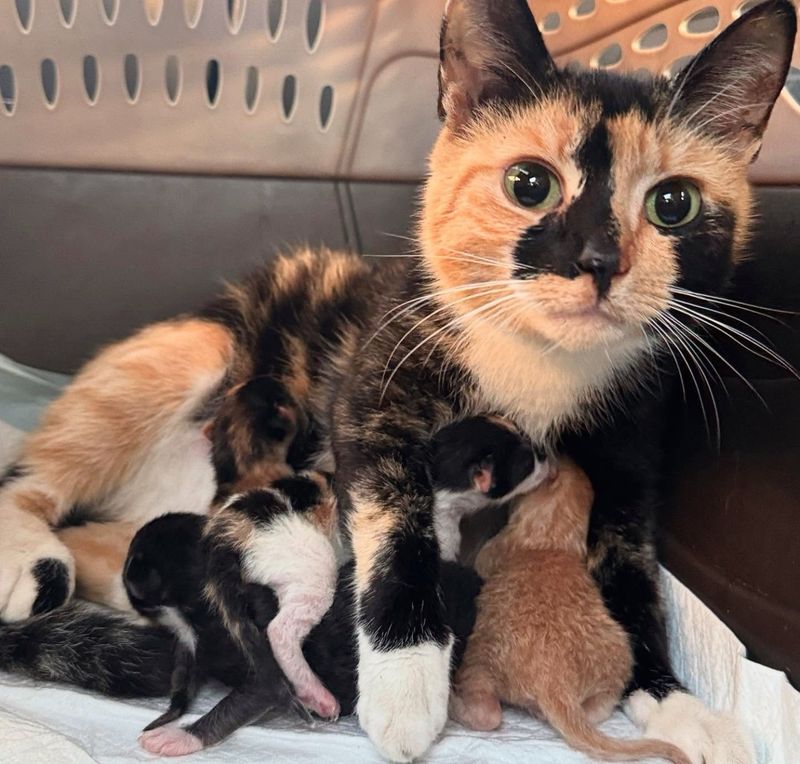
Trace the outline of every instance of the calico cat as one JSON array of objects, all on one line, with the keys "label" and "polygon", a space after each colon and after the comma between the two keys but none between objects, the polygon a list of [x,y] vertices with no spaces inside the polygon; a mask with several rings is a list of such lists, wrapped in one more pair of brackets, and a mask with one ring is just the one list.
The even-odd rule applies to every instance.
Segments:
[{"label": "calico cat", "polygon": [[514,501],[508,525],[479,551],[475,569],[485,581],[478,602],[478,617],[455,681],[450,714],[473,729],[492,730],[502,723],[501,701],[529,710],[555,727],[572,747],[593,757],[613,761],[631,761],[653,756],[667,759],[675,764],[691,764],[688,758],[675,745],[655,740],[616,740],[595,729],[596,724],[606,720],[617,706],[631,677],[633,657],[627,634],[609,614],[596,585],[586,568],[586,541],[593,495],[587,476],[569,460],[559,460],[555,477]]},{"label": "calico cat", "polygon": [[200,314],[157,324],[103,351],[81,371],[28,438],[12,479],[0,490],[0,618],[15,620],[53,608],[68,599],[74,588],[73,559],[52,531],[76,505],[91,507],[94,514],[142,524],[165,505],[175,510],[204,511],[221,486],[265,465],[260,420],[233,421],[208,444],[201,422],[228,390],[260,377],[276,380],[304,413],[297,432],[309,466],[335,467],[339,504],[354,554],[360,724],[386,758],[403,762],[421,755],[439,735],[446,718],[452,636],[443,619],[431,488],[424,446],[439,428],[468,414],[493,411],[514,421],[529,437],[572,456],[592,480],[595,496],[589,532],[589,565],[610,612],[630,636],[635,658],[628,699],[639,720],[669,740],[680,734],[691,759],[750,760],[742,732],[710,713],[699,714],[670,667],[653,540],[663,421],[659,385],[648,385],[680,338],[681,300],[722,291],[746,249],[753,205],[747,174],[788,71],[796,30],[796,12],[789,0],[767,0],[734,21],[672,81],[635,79],[607,72],[559,70],[552,61],[525,0],[448,0],[442,29],[439,109],[444,125],[432,152],[420,217],[417,258],[383,269],[346,254],[300,252],[278,259],[227,291]]}]

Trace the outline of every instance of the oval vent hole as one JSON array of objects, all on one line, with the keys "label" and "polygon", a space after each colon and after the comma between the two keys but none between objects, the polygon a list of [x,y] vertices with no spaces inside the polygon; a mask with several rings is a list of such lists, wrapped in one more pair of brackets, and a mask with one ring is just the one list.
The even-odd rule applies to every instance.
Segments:
[{"label": "oval vent hole", "polygon": [[220,96],[221,88],[221,67],[218,60],[212,59],[208,61],[206,68],[206,87],[207,101],[210,107],[216,107]]},{"label": "oval vent hole", "polygon": [[15,79],[13,69],[7,65],[0,65],[0,100],[4,111],[8,114],[13,113],[15,107],[16,97]]},{"label": "oval vent hole", "polygon": [[139,64],[137,56],[133,54],[127,54],[124,58],[123,67],[124,83],[126,92],[128,99],[131,103],[135,103],[138,98],[140,83],[140,75]]},{"label": "oval vent hole", "polygon": [[15,0],[16,13],[20,26],[25,32],[29,31],[32,19],[32,4],[33,0]]},{"label": "oval vent hole", "polygon": [[237,33],[241,26],[244,15],[246,0],[226,0],[227,13],[229,28],[232,33]]},{"label": "oval vent hole", "polygon": [[82,67],[83,73],[83,81],[85,92],[90,103],[94,104],[97,100],[99,89],[100,80],[98,63],[95,55],[86,55],[83,59],[83,63]]},{"label": "oval vent hole", "polygon": [[255,111],[258,101],[260,89],[260,75],[256,66],[249,66],[246,71],[245,88],[245,107],[247,112],[251,114]]},{"label": "oval vent hole", "polygon": [[712,34],[717,30],[720,24],[720,15],[718,10],[714,7],[708,6],[694,13],[683,22],[682,29],[687,34],[700,36]]},{"label": "oval vent hole", "polygon": [[315,51],[320,41],[321,36],[324,8],[322,0],[309,0],[306,17],[306,41],[309,52]]},{"label": "oval vent hole", "polygon": [[268,0],[267,7],[267,30],[270,38],[273,42],[277,40],[280,34],[285,10],[284,0]]},{"label": "oval vent hole", "polygon": [[576,19],[584,19],[594,14],[596,7],[596,0],[579,0],[573,4],[569,12],[572,17]]},{"label": "oval vent hole", "polygon": [[54,106],[56,102],[58,94],[58,73],[54,60],[47,58],[41,61],[40,70],[42,88],[46,102],[50,106]]},{"label": "oval vent hole", "polygon": [[319,112],[320,124],[321,130],[326,130],[330,124],[333,112],[334,100],[334,87],[327,85],[322,88],[320,95]]},{"label": "oval vent hole", "polygon": [[112,25],[115,23],[119,8],[119,0],[102,0],[102,8],[104,19],[108,25]]},{"label": "oval vent hole", "polygon": [[[196,27],[200,19],[203,8],[203,0],[183,0],[184,17],[187,24],[190,28]],[[172,0],[172,2],[176,2],[176,0]]]},{"label": "oval vent hole", "polygon": [[661,49],[666,45],[668,37],[668,31],[665,24],[661,23],[649,27],[635,42],[634,49],[640,52],[653,52]]},{"label": "oval vent hole", "polygon": [[557,31],[561,25],[561,18],[559,12],[550,12],[545,16],[540,25],[540,30],[546,34],[551,34]]},{"label": "oval vent hole", "polygon": [[612,43],[597,55],[593,60],[593,64],[597,67],[605,69],[612,68],[618,65],[622,59],[622,51],[621,46],[617,43]]},{"label": "oval vent hole", "polygon": [[674,77],[687,66],[693,60],[694,56],[683,56],[673,61],[669,65],[663,72],[670,77]]},{"label": "oval vent hole", "polygon": [[74,21],[76,8],[76,0],[59,0],[59,9],[63,24],[68,27],[71,27]]},{"label": "oval vent hole", "polygon": [[738,18],[738,17],[752,9],[765,0],[746,0],[740,4],[734,11],[734,16]]},{"label": "oval vent hole", "polygon": [[800,108],[800,68],[792,66],[789,71],[786,82],[786,90],[795,107]]},{"label": "oval vent hole", "polygon": [[165,89],[168,102],[173,105],[177,103],[180,94],[181,82],[181,69],[179,60],[176,55],[169,55],[166,60],[165,67]]},{"label": "oval vent hole", "polygon": [[164,4],[164,0],[144,0],[144,8],[148,23],[152,26],[156,26],[160,20],[163,10]]},{"label": "oval vent hole", "polygon": [[282,90],[282,109],[285,121],[290,121],[293,116],[296,104],[297,96],[297,81],[295,75],[288,75],[284,78]]}]

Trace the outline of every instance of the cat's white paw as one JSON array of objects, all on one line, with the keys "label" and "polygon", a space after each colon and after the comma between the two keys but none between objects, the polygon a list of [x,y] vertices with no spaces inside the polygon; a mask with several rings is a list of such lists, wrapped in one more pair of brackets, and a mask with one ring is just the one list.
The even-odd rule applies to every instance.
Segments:
[{"label": "cat's white paw", "polygon": [[359,634],[358,706],[357,711],[360,724],[383,756],[394,762],[409,762],[424,754],[440,733],[447,719],[449,692],[449,675],[452,640],[444,647],[432,642],[383,652],[373,649],[365,635]]},{"label": "cat's white paw", "polygon": [[0,621],[10,622],[22,620],[32,615],[49,611],[62,604],[70,597],[74,589],[74,562],[69,551],[50,530],[24,512],[4,511],[0,521]]},{"label": "cat's white paw", "polygon": [[660,702],[645,692],[640,690],[633,693],[625,703],[625,712],[643,731],[645,737],[671,742],[684,751],[694,764],[756,764],[755,750],[749,735],[732,715],[713,711],[697,698],[685,692],[673,692]]}]

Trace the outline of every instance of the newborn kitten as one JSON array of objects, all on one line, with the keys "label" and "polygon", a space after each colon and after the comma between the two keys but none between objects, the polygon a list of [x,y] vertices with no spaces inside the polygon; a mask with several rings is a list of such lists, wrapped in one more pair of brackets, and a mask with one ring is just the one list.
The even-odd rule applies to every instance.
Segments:
[{"label": "newborn kitten", "polygon": [[610,617],[597,587],[587,571],[586,542],[593,492],[587,477],[574,463],[561,461],[558,475],[532,492],[517,499],[507,527],[485,545],[477,557],[476,569],[485,581],[478,603],[478,618],[457,677],[451,702],[451,715],[473,729],[492,730],[502,723],[501,701],[524,708],[548,721],[574,749],[605,760],[629,760],[657,755],[678,764],[690,764],[688,757],[672,744],[654,740],[625,741],[609,738],[593,726],[606,719],[617,705],[632,675],[632,653],[626,632]]},{"label": "newborn kitten", "polygon": [[432,441],[431,478],[435,493],[434,525],[442,559],[453,560],[457,558],[461,543],[460,523],[463,518],[472,516],[486,507],[503,505],[514,497],[535,489],[547,476],[549,468],[545,455],[535,450],[530,442],[505,418],[491,416],[473,416],[455,422],[438,431]]},{"label": "newborn kitten", "polygon": [[[177,651],[170,710],[146,728],[141,742],[149,751],[163,755],[180,755],[213,744],[272,709],[291,706],[293,699],[279,666],[273,659],[264,633],[278,612],[278,601],[269,587],[242,583],[229,595],[245,605],[236,626],[240,636],[234,640],[216,610],[203,598],[207,566],[206,549],[200,538],[208,518],[177,513],[156,519],[142,528],[131,546],[130,555],[137,563],[126,566],[126,571],[135,570],[136,581],[147,581],[146,597],[141,597],[142,587],[137,585],[136,607],[152,617],[165,607],[177,609],[192,629],[196,650],[188,661],[189,650]],[[353,606],[353,563],[348,563],[339,572],[333,604],[303,642],[303,655],[314,672],[338,699],[342,715],[350,715],[355,709],[357,669]],[[443,563],[442,588],[447,623],[455,637],[453,667],[458,665],[475,619],[475,602],[481,583],[475,572],[453,563]],[[209,713],[186,729],[175,727],[154,728],[186,712],[197,684],[191,672],[199,677],[212,676],[234,687],[234,691]],[[242,642],[255,646],[255,652],[243,652]],[[258,681],[247,678],[255,672]]]}]

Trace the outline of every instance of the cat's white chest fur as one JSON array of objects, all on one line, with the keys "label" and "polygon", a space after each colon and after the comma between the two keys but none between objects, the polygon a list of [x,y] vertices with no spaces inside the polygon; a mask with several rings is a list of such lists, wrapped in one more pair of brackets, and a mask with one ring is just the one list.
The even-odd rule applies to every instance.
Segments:
[{"label": "cat's white chest fur", "polygon": [[500,331],[484,323],[479,327],[469,327],[470,341],[465,344],[462,357],[476,379],[480,401],[479,406],[510,417],[534,439],[544,442],[565,425],[593,419],[609,397],[641,354],[642,342],[635,339],[579,352],[568,352],[557,348],[553,349],[538,341]]}]

